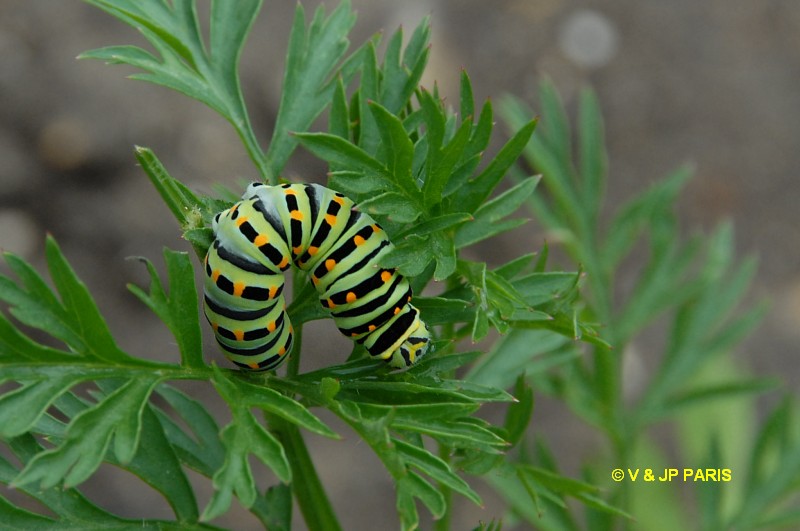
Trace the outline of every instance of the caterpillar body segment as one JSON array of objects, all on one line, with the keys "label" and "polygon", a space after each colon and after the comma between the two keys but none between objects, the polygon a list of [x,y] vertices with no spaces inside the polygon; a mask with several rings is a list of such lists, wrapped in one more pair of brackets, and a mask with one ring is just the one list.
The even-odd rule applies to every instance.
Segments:
[{"label": "caterpillar body segment", "polygon": [[430,335],[416,308],[410,304],[412,294],[408,281],[395,270],[379,267],[380,257],[393,248],[386,234],[370,216],[356,210],[353,201],[339,193],[316,184],[299,184],[275,186],[252,183],[240,201],[216,216],[212,225],[215,239],[205,259],[205,314],[214,331],[217,341],[228,358],[243,369],[272,370],[284,361],[291,350],[293,331],[285,310],[284,272],[293,265],[307,272],[319,295],[321,304],[329,311],[341,333],[364,346],[371,355],[397,367],[410,366],[427,352]]}]

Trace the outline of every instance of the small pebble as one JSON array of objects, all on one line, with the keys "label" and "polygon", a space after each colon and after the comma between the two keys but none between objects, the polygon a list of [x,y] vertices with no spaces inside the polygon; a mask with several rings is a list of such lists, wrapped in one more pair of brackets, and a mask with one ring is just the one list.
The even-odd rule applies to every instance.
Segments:
[{"label": "small pebble", "polygon": [[579,66],[592,69],[604,66],[612,60],[618,51],[619,35],[613,23],[604,15],[593,10],[581,9],[571,13],[561,26],[558,35],[558,41],[560,49],[565,56]]}]

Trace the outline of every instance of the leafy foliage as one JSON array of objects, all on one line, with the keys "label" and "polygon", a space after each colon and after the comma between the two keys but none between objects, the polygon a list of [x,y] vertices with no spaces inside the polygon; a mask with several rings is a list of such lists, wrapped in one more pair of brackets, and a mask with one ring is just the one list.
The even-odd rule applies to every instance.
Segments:
[{"label": "leafy foliage", "polygon": [[[528,166],[541,173],[544,192],[526,200],[532,212],[582,266],[587,278],[583,293],[583,320],[603,323],[603,337],[609,344],[592,343],[592,356],[582,356],[580,346],[542,332],[514,329],[467,376],[472,381],[505,387],[523,373],[535,388],[553,395],[568,404],[577,416],[603,433],[608,441],[609,454],[585,466],[588,483],[572,483],[571,496],[583,497],[589,529],[612,529],[615,518],[635,518],[648,529],[667,529],[676,522],[662,516],[683,513],[683,506],[665,497],[656,499],[664,511],[653,511],[654,498],[633,482],[609,483],[606,477],[613,468],[649,466],[661,457],[647,430],[653,424],[670,420],[681,428],[698,408],[705,408],[703,425],[709,426],[709,418],[724,418],[716,405],[775,388],[775,381],[748,377],[742,378],[698,377],[745,337],[764,315],[763,304],[735,313],[755,272],[755,260],[734,264],[732,229],[725,223],[709,236],[695,236],[683,242],[672,207],[690,172],[683,167],[616,209],[607,225],[602,222],[607,169],[602,120],[594,94],[586,89],[578,98],[577,146],[573,146],[567,115],[553,86],[546,82],[541,86],[539,111],[543,126],[523,153]],[[515,514],[542,529],[575,529],[582,527],[565,504],[562,489],[573,480],[549,479],[559,469],[543,438],[532,443],[522,440],[519,457],[489,479],[510,503]],[[768,486],[751,482],[738,498],[716,484],[697,487],[699,503],[707,528],[756,528],[767,522],[796,523],[798,515],[785,509],[796,494],[796,487],[784,482],[776,468],[768,468]],[[622,360],[631,345],[648,341],[645,330],[658,320],[672,322],[653,379],[636,401],[623,400]],[[724,468],[736,460],[736,453],[759,456],[764,450],[735,444],[711,431],[705,439],[684,432],[684,468],[699,468],[700,459],[708,468]],[[623,301],[615,302],[614,283],[623,262],[641,245],[647,250],[633,290]],[[533,112],[520,101],[509,97],[502,105],[502,115],[513,128],[522,127]],[[794,454],[800,446],[798,435],[783,431],[786,445],[779,453],[793,471]],[[689,441],[697,441],[707,454],[691,458]],[[597,483],[611,489],[604,499],[597,496]],[[769,438],[769,425],[761,429],[759,439]],[[608,506],[625,502],[626,513]],[[780,430],[792,423],[784,416]],[[535,341],[537,349],[525,348]]]},{"label": "leafy foliage", "polygon": [[[309,23],[299,4],[292,24],[280,108],[266,152],[251,127],[238,75],[238,60],[262,1],[210,2],[208,40],[193,0],[85,0],[139,30],[152,47],[110,46],[81,55],[139,68],[132,77],[177,90],[217,111],[236,130],[262,179],[273,184],[298,145],[329,163],[329,186],[347,194],[384,226],[397,246],[382,265],[401,269],[419,295],[431,280],[442,281],[435,293],[413,300],[428,325],[435,328],[434,352],[404,372],[393,372],[355,348],[347,363],[300,375],[302,324],[325,317],[312,287],[297,273],[294,299],[288,310],[296,329],[296,346],[286,374],[247,374],[210,365],[204,359],[193,264],[187,254],[165,249],[166,278],[145,258],[149,287],[128,287],[169,329],[178,348],[158,363],[137,358],[118,347],[94,301],[52,238],[45,243],[50,285],[23,259],[8,253],[5,258],[16,279],[0,275],[0,294],[15,322],[0,312],[0,438],[14,459],[0,457],[0,482],[38,501],[51,512],[35,512],[0,496],[0,520],[13,528],[32,529],[216,529],[207,522],[227,512],[235,498],[269,529],[291,529],[293,497],[309,530],[341,529],[299,429],[336,440],[340,436],[312,411],[324,408],[350,427],[376,455],[395,484],[397,514],[403,530],[424,526],[417,508],[425,506],[441,529],[449,529],[456,494],[479,506],[482,502],[468,476],[481,476],[509,501],[508,521],[526,520],[541,529],[578,529],[570,498],[585,507],[590,528],[604,529],[637,515],[637,494],[624,484],[607,485],[605,465],[626,466],[652,448],[645,429],[717,398],[747,396],[771,387],[771,382],[750,378],[712,380],[692,377],[741,339],[759,319],[761,308],[738,314],[727,311],[739,302],[755,269],[752,261],[734,265],[730,227],[683,244],[670,207],[688,174],[683,169],[619,209],[606,232],[599,230],[606,173],[602,120],[593,94],[585,91],[580,102],[576,168],[566,114],[552,86],[542,86],[542,132],[524,104],[510,99],[501,109],[513,132],[494,157],[485,157],[494,130],[492,102],[476,106],[468,74],[462,73],[457,111],[446,106],[437,92],[419,86],[428,59],[430,30],[426,20],[405,40],[400,30],[389,37],[379,58],[380,35],[350,52],[348,34],[356,19],[346,0],[329,14],[319,7]],[[748,469],[749,481],[735,509],[707,486],[698,490],[699,512],[708,529],[735,523],[744,528],[798,521],[788,503],[800,467],[799,436],[786,427],[796,415],[788,398],[760,430]],[[581,480],[563,476],[544,439],[530,441],[535,389],[563,399],[578,416],[607,435],[613,456],[584,467]],[[137,147],[134,154],[199,258],[211,244],[210,220],[237,195],[198,196],[170,174],[150,149]],[[127,520],[93,505],[79,489],[104,461],[136,476],[162,495],[174,514],[173,520]],[[495,267],[462,257],[463,249],[518,227],[527,220],[510,217],[523,205],[560,240],[582,270],[548,271],[548,246]],[[621,355],[649,323],[668,314],[673,323],[657,377],[632,407],[621,400]],[[634,292],[620,307],[612,303],[613,279],[638,238],[646,241],[649,254]],[[203,381],[227,403],[231,420],[222,427],[201,402],[174,387],[175,380]],[[186,469],[207,477],[215,492],[205,507],[199,507]],[[485,353],[460,351],[460,339],[487,340],[495,331],[504,335]],[[712,467],[731,451],[718,436],[701,457]],[[478,413],[485,403],[505,411],[505,421],[494,424]],[[252,464],[257,459],[272,472],[271,486],[257,483]],[[496,191],[508,173],[518,174],[505,192]],[[308,130],[325,113],[327,131]],[[502,521],[494,520],[475,529],[500,530]],[[525,159],[537,175],[520,171],[519,157]],[[603,338],[592,323],[603,323]]]},{"label": "leafy foliage", "polygon": [[[382,62],[377,59],[378,36],[348,55],[347,35],[355,20],[347,1],[327,16],[321,7],[307,25],[303,8],[298,5],[288,48],[282,100],[269,149],[263,152],[250,125],[238,75],[238,58],[262,2],[211,2],[209,39],[205,42],[194,1],[88,0],[92,4],[139,30],[153,48],[153,53],[137,46],[110,46],[81,55],[140,68],[132,77],[174,89],[207,105],[231,122],[263,179],[273,183],[298,143],[327,160],[332,170],[330,185],[355,197],[363,209],[381,220],[399,245],[385,265],[400,267],[420,292],[430,279],[446,280],[447,290],[439,296],[417,298],[426,322],[451,330],[437,345],[438,352],[404,373],[388,373],[386,368],[364,359],[300,376],[295,360],[286,376],[241,374],[205,364],[192,264],[188,255],[165,249],[166,279],[160,278],[153,263],[142,258],[151,278],[148,290],[130,285],[131,291],[167,325],[178,347],[171,363],[144,362],[119,349],[91,297],[51,238],[46,245],[52,288],[22,259],[6,256],[17,280],[0,276],[0,295],[20,324],[39,329],[64,347],[44,346],[6,318],[0,316],[0,381],[17,383],[0,396],[1,435],[22,464],[20,471],[4,461],[4,482],[55,506],[56,520],[3,503],[2,516],[42,527],[124,525],[124,520],[90,505],[76,489],[106,460],[138,476],[163,495],[175,512],[175,522],[143,522],[143,526],[196,528],[226,512],[235,497],[269,528],[291,528],[290,487],[311,529],[336,529],[339,525],[305,447],[299,428],[334,439],[339,436],[310,411],[310,407],[326,407],[352,428],[380,458],[396,485],[398,514],[404,529],[419,527],[417,499],[438,519],[450,513],[452,492],[480,505],[480,497],[458,472],[490,470],[527,425],[524,409],[507,428],[494,425],[474,415],[484,402],[510,403],[514,398],[499,388],[457,379],[454,371],[475,361],[478,353],[457,353],[453,340],[468,335],[481,340],[493,326],[505,332],[517,322],[561,332],[587,329],[576,321],[569,302],[576,296],[577,274],[566,274],[557,282],[518,260],[494,270],[459,258],[460,249],[519,226],[520,221],[506,219],[533,193],[538,179],[532,177],[490,201],[492,192],[528,143],[537,122],[524,124],[493,159],[481,164],[494,127],[491,103],[484,104],[476,120],[469,77],[462,74],[460,116],[445,107],[434,88],[433,94],[418,86],[428,58],[429,25],[422,23],[404,47],[401,30],[389,38]],[[136,157],[200,257],[210,244],[209,220],[231,200],[199,196],[171,176],[151,150],[137,146]],[[231,410],[231,422],[222,428],[201,404],[167,383],[187,379],[209,381]],[[324,317],[312,289],[300,289],[289,309],[299,335],[303,322]],[[186,466],[211,479],[216,493],[201,511],[186,478]],[[269,468],[279,483],[260,493],[251,468],[251,454]],[[328,132],[307,132],[313,121],[328,108]],[[76,385],[89,385],[88,398]],[[562,297],[562,304],[548,304],[553,297]],[[66,504],[65,494],[81,503]]]}]

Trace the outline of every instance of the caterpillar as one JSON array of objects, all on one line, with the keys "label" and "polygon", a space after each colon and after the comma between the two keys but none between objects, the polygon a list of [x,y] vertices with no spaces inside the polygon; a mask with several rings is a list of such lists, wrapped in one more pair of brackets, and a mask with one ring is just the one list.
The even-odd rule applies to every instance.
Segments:
[{"label": "caterpillar", "polygon": [[204,313],[225,356],[239,367],[254,370],[276,369],[288,356],[293,342],[293,329],[288,317],[283,292],[285,271],[293,265],[307,272],[319,295],[322,306],[327,308],[340,332],[365,347],[373,358],[382,359],[394,367],[409,367],[427,352],[430,335],[416,308],[410,303],[412,294],[408,280],[393,269],[379,267],[380,258],[393,248],[384,230],[368,215],[358,210],[352,200],[337,192],[317,184],[287,184],[276,186],[254,183],[249,186],[239,202],[215,216],[212,225],[214,240],[205,258]]}]

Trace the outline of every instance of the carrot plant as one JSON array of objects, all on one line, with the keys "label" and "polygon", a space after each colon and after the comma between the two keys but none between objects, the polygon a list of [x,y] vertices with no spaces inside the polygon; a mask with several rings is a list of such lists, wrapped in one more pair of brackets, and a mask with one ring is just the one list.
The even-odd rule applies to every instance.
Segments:
[{"label": "carrot plant", "polygon": [[[261,0],[211,1],[206,39],[194,0],[84,0],[138,30],[150,46],[118,45],[85,52],[81,57],[136,67],[133,78],[164,86],[203,103],[231,123],[253,165],[253,179],[274,185],[284,176],[303,183],[308,177],[284,174],[296,149],[306,149],[329,164],[327,186],[346,194],[385,228],[396,248],[380,262],[411,279],[414,304],[433,333],[431,352],[407,370],[397,371],[367,357],[360,347],[341,354],[343,364],[301,374],[303,323],[329,317],[301,272],[295,272],[295,294],[288,309],[297,337],[285,372],[233,371],[214,348],[204,350],[195,273],[213,239],[211,220],[235,201],[239,192],[202,195],[182,184],[180,168],[165,168],[151,148],[135,147],[134,156],[176,220],[191,252],[164,249],[165,277],[145,258],[150,285],[129,288],[169,329],[176,342],[153,362],[135,357],[118,346],[96,304],[52,237],[45,246],[50,283],[17,255],[5,254],[12,277],[0,276],[0,295],[13,319],[0,312],[0,438],[7,451],[0,458],[0,481],[24,496],[0,497],[0,521],[11,529],[217,529],[213,522],[238,502],[270,530],[291,529],[293,503],[309,530],[334,530],[343,528],[306,444],[307,433],[338,439],[341,435],[320,418],[321,409],[339,418],[379,460],[395,485],[396,519],[402,529],[449,529],[459,503],[483,504],[475,483],[482,480],[507,500],[507,507],[474,526],[486,530],[524,521],[538,529],[612,529],[650,521],[641,511],[654,499],[638,483],[610,481],[609,471],[664,463],[648,429],[722,397],[753,395],[773,384],[748,377],[717,380],[701,373],[728,351],[756,324],[762,310],[733,312],[753,273],[753,263],[734,264],[730,228],[683,243],[671,207],[687,172],[680,171],[619,209],[607,232],[599,231],[606,175],[602,122],[594,97],[587,91],[580,101],[576,166],[567,119],[552,86],[542,87],[541,132],[533,113],[517,100],[507,100],[501,111],[512,133],[491,158],[488,154],[496,123],[492,102],[475,103],[468,74],[461,75],[459,100],[450,107],[434,88],[419,85],[429,54],[430,29],[426,19],[407,38],[398,30],[382,43],[380,34],[353,48],[347,39],[356,19],[347,0],[328,13],[320,7],[309,20],[298,4],[288,44],[280,103],[270,139],[259,139],[251,124],[238,73],[239,56],[262,5]],[[705,528],[762,526],[770,520],[796,522],[800,515],[787,508],[800,468],[800,438],[787,427],[794,414],[788,398],[754,439],[751,463],[735,470],[738,487],[732,495],[711,484],[698,488],[697,518]],[[533,419],[533,391],[554,396],[605,437],[608,445],[583,466],[582,478],[564,476]],[[167,520],[125,518],[95,505],[81,488],[104,462],[135,475],[163,496],[175,516]],[[510,216],[522,208],[555,233],[575,264],[567,272],[550,268],[547,248],[519,248],[519,254],[500,266],[465,257],[463,250],[519,227],[526,220]],[[622,397],[622,354],[654,318],[671,315],[673,327],[649,390],[631,406]],[[633,295],[619,305],[612,296],[620,263],[639,238],[648,242],[650,254]],[[723,434],[706,429],[702,453],[688,456],[698,468],[736,462]],[[174,384],[187,380],[204,382],[230,409],[224,426],[197,396],[189,396]],[[188,469],[212,484],[214,496],[201,507]],[[254,479],[253,457],[271,470],[270,484]],[[499,337],[486,351],[471,350],[468,344]],[[488,403],[498,415],[477,414]]]}]

